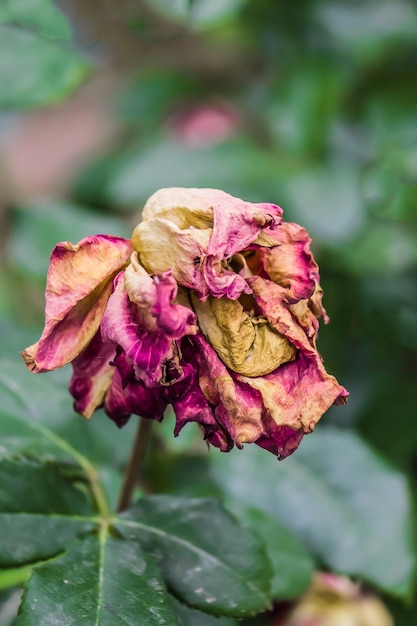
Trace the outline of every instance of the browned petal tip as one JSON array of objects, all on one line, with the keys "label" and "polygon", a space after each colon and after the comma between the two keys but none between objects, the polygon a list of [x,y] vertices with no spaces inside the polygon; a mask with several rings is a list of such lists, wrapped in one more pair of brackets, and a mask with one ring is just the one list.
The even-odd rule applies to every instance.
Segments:
[{"label": "browned petal tip", "polygon": [[34,356],[36,352],[37,344],[32,344],[34,345],[30,346],[22,351],[20,353],[29,371],[33,373],[39,373],[40,371],[37,365],[36,366],[35,356]]}]

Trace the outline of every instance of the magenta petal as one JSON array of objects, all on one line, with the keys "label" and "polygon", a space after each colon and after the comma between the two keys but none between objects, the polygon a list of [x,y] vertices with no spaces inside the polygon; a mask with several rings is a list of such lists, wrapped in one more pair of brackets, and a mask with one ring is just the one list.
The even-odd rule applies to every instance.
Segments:
[{"label": "magenta petal", "polygon": [[[173,407],[176,417],[176,423],[174,433],[176,437],[184,426],[190,422],[198,422],[204,429],[206,433],[215,431],[218,427],[214,414],[213,406],[207,400],[202,392],[198,382],[198,376],[196,368],[196,363],[190,363],[182,361],[181,365],[184,373],[183,379],[177,382],[168,389],[169,393],[169,400]],[[185,360],[192,360],[194,355],[191,346],[191,342],[183,341],[181,348]]]},{"label": "magenta petal", "polygon": [[219,426],[213,431],[206,429],[205,435],[205,439],[208,443],[214,447],[219,448],[223,452],[229,452],[234,446],[233,442],[228,433]]},{"label": "magenta petal", "polygon": [[106,395],[105,399],[104,408],[105,412],[116,424],[120,428],[126,424],[133,412],[131,404],[131,399],[129,393],[125,391],[120,372],[115,368],[114,374],[111,385]]},{"label": "magenta petal", "polygon": [[262,435],[256,442],[257,445],[267,450],[278,457],[280,461],[283,460],[292,454],[298,447],[304,435],[303,431],[294,429],[288,426],[278,426],[271,421],[271,420],[267,429],[268,433],[267,435]]},{"label": "magenta petal", "polygon": [[122,273],[115,279],[115,289],[108,302],[107,308],[101,324],[102,334],[104,339],[120,346],[132,362],[135,372],[135,378],[142,380],[145,384],[152,385],[159,384],[164,377],[164,363],[173,358],[175,354],[173,342],[157,327],[151,330],[146,326],[143,314],[138,306],[130,301],[124,287],[124,278]]},{"label": "magenta petal", "polygon": [[225,296],[230,299],[235,300],[239,298],[243,293],[250,294],[251,289],[244,278],[234,272],[226,270],[221,266],[221,262],[215,257],[207,257],[202,264],[202,270],[204,278],[204,284],[207,288],[202,292],[197,292],[203,302],[209,294],[217,298]]},{"label": "magenta petal", "polygon": [[171,270],[154,277],[155,291],[155,299],[151,309],[151,313],[157,320],[158,327],[165,332],[167,336],[173,339],[181,339],[185,334],[195,333],[195,316],[193,312],[190,308],[178,304],[174,304],[173,300],[177,297],[178,291],[177,281],[173,278]]},{"label": "magenta petal", "polygon": [[115,352],[115,348],[113,344],[101,340],[100,332],[97,332],[93,339],[84,351],[72,362],[73,372],[69,387],[69,390],[74,399],[74,410],[88,419],[90,419],[96,409],[102,405],[104,400],[105,395],[111,383],[114,372],[114,368],[110,363],[114,356]]},{"label": "magenta petal", "polygon": [[207,256],[211,255],[221,259],[227,258],[246,248],[257,239],[259,233],[265,230],[275,230],[282,222],[282,209],[276,205],[264,203],[255,204],[247,202],[220,191],[214,190],[207,190],[207,199],[213,208],[213,230],[207,250]]},{"label": "magenta petal", "polygon": [[127,422],[132,414],[157,421],[161,421],[167,405],[164,395],[164,388],[147,388],[141,381],[134,381],[124,387],[119,370],[116,367],[112,383],[106,396],[104,406],[106,414],[120,427],[124,426]]},{"label": "magenta petal", "polygon": [[261,257],[265,271],[274,282],[286,288],[287,294],[287,301],[291,303],[297,302],[302,299],[307,299],[312,296],[319,281],[318,267],[310,250],[311,239],[305,229],[294,223],[284,223],[273,232],[273,238],[277,241],[277,246],[269,248],[261,248]]}]

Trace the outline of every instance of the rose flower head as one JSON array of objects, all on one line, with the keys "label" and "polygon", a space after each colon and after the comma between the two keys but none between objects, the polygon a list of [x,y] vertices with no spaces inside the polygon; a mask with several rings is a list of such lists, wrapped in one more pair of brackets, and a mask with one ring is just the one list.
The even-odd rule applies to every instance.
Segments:
[{"label": "rose flower head", "polygon": [[310,239],[303,227],[282,221],[282,208],[270,203],[248,203],[219,190],[171,188],[157,191],[146,203],[141,221],[134,230],[131,240],[105,235],[87,237],[75,245],[64,241],[53,249],[47,278],[45,325],[40,341],[21,352],[29,370],[38,373],[53,370],[71,362],[73,370],[70,386],[75,410],[89,419],[100,406],[118,426],[123,426],[132,414],[161,421],[167,405],[171,404],[176,415],[175,436],[187,422],[198,421],[208,442],[224,451],[253,441],[282,459],[292,453],[330,405],[345,403],[348,393],[325,369],[315,344],[320,320],[329,321],[323,306],[318,267],[310,251]]},{"label": "rose flower head", "polygon": [[329,573],[316,572],[311,585],[307,592],[290,612],[286,619],[278,622],[275,626],[394,626],[392,618],[379,598],[363,589],[360,584],[354,582],[348,578]]}]

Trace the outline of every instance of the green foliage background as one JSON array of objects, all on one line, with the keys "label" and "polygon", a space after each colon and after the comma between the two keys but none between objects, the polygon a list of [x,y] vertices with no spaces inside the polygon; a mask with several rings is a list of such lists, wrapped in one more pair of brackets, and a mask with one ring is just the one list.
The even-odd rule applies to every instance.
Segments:
[{"label": "green foliage background", "polygon": [[[69,484],[65,514],[81,517],[75,537],[102,523],[78,488],[95,469],[112,504],[116,499],[135,424],[120,433],[99,413],[89,425],[73,414],[65,386],[69,373],[32,378],[19,360],[18,350],[37,340],[43,321],[42,297],[49,254],[55,242],[102,232],[128,236],[144,202],[156,189],[166,186],[218,187],[248,200],[277,202],[285,209],[285,219],[303,224],[312,235],[331,323],[320,331],[319,346],[327,367],[352,394],[347,407],[332,409],[293,457],[281,464],[253,446],[227,456],[207,451],[191,426],[174,442],[170,415],[155,431],[143,489],[183,497],[219,497],[246,527],[256,529],[272,564],[270,600],[296,599],[308,584],[313,568],[319,567],[359,577],[383,593],[398,626],[415,625],[415,505],[417,458],[417,90],[417,11],[412,0],[257,0],[156,0],[89,3],[85,1],[1,0],[0,9],[0,125],[6,132],[37,112],[58,109],[89,88],[97,100],[104,99],[108,117],[116,130],[100,154],[88,155],[72,171],[64,189],[37,194],[16,189],[0,156],[1,247],[0,302],[2,400],[0,419],[1,494],[10,479],[22,499],[20,508],[1,496],[0,528],[25,556],[13,564],[2,551],[0,624],[12,624],[21,583],[30,575],[32,563],[56,555],[56,546],[47,551],[32,519],[7,527],[7,516],[26,509],[25,483],[42,484],[44,470],[52,482],[47,501],[38,502],[36,514],[48,516],[59,504],[52,494]],[[237,615],[224,604],[214,610],[224,621],[201,615],[188,587],[175,591],[168,563],[159,568],[139,551],[136,558],[152,569],[156,595],[165,583],[176,598],[164,607],[166,623],[230,625]],[[224,110],[233,122],[224,137],[188,141],[180,123],[195,111]],[[36,624],[27,608],[59,565],[58,559],[32,577],[18,624]],[[94,534],[71,546],[65,557],[71,567],[78,554],[94,553]],[[87,463],[65,453],[58,441],[66,441]],[[109,558],[118,564],[116,539],[110,535]],[[129,537],[136,551],[156,549]],[[63,550],[69,541],[67,530],[60,533]],[[121,588],[112,601],[123,602]],[[268,601],[247,612],[266,608]]]}]

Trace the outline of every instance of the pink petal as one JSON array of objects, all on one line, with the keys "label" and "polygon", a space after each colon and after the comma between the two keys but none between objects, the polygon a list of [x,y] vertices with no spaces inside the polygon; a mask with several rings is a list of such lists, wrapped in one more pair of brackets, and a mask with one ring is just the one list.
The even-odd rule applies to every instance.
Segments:
[{"label": "pink petal", "polygon": [[262,313],[273,327],[282,335],[286,337],[296,348],[313,357],[317,355],[314,343],[315,337],[309,337],[300,323],[297,316],[292,312],[291,305],[288,304],[288,290],[285,288],[271,281],[258,276],[254,276],[247,279],[250,285],[257,305]]},{"label": "pink petal", "polygon": [[97,331],[110,294],[112,290],[112,282],[115,275],[127,261],[131,253],[131,244],[129,240],[103,235],[85,238],[76,245],[66,242],[58,244],[53,250],[47,278],[46,293],[45,328],[39,341],[21,353],[29,369],[37,373],[56,369],[72,361],[88,344]]},{"label": "pink petal", "polygon": [[263,377],[253,378],[238,376],[241,381],[260,392],[264,406],[274,423],[270,422],[268,434],[272,434],[271,425],[281,427],[286,426],[306,434],[312,431],[323,414],[337,401],[342,402],[346,400],[347,394],[346,390],[338,384],[337,380],[326,372],[323,366],[319,354],[315,357],[308,357],[300,351],[295,361],[283,365],[274,372]]},{"label": "pink petal", "polygon": [[105,313],[103,317],[101,327],[103,339],[121,347],[134,365],[135,376],[147,384],[152,385],[159,384],[164,375],[163,368],[164,362],[174,357],[174,348],[172,343],[163,332],[157,329],[154,318],[153,327],[149,327],[152,321],[148,324],[147,316],[152,317],[149,311],[142,309],[130,301],[125,289],[123,272],[115,279],[115,289],[109,299]]},{"label": "pink petal", "polygon": [[244,278],[234,272],[224,269],[219,259],[214,256],[210,256],[205,258],[201,265],[202,273],[204,281],[200,288],[196,290],[201,300],[205,301],[209,295],[219,298],[223,296],[234,300],[238,299],[243,293],[250,294],[251,290]]},{"label": "pink petal", "polygon": [[103,338],[121,347],[133,364],[135,378],[150,386],[172,383],[183,376],[177,344],[173,339],[179,339],[183,333],[194,333],[196,329],[194,322],[195,317],[191,310],[179,304],[172,304],[169,299],[177,290],[169,274],[158,277],[153,281],[144,271],[136,272],[132,263],[126,271],[126,292],[123,272],[116,278],[114,291],[109,300],[101,325]]},{"label": "pink petal", "polygon": [[137,254],[133,253],[131,259],[131,263],[125,270],[125,286],[129,299],[139,307],[142,319],[147,328],[152,329],[159,328],[171,339],[179,339],[185,335],[197,333],[196,319],[188,300],[188,296],[184,297],[185,305],[174,302],[178,295],[178,285],[170,270],[152,278],[146,271],[139,262]]},{"label": "pink petal", "polygon": [[294,302],[311,297],[315,290],[316,285],[319,281],[318,266],[314,259],[310,250],[311,239],[305,229],[293,223],[283,223],[272,235],[278,245],[270,248],[261,248],[261,259],[265,270],[271,280],[287,289],[287,302]]},{"label": "pink petal", "polygon": [[302,427],[305,432],[310,432],[323,413],[334,403],[338,404],[346,402],[348,392],[338,384],[337,380],[326,372],[320,355],[315,348],[315,334],[311,336],[310,327],[303,327],[293,309],[293,305],[288,305],[286,296],[287,290],[269,280],[257,276],[249,279],[255,299],[261,311],[276,330],[286,337],[299,350],[296,360],[281,366],[274,372],[262,378],[239,377],[253,387],[261,391],[266,405],[277,424],[285,424],[297,429]]}]

